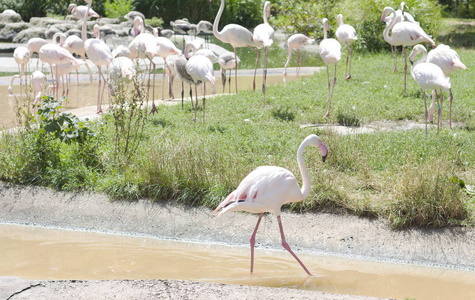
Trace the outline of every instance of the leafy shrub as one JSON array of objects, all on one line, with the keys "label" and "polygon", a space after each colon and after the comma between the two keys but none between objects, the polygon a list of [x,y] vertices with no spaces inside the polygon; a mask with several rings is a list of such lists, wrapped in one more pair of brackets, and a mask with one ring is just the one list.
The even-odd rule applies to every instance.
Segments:
[{"label": "leafy shrub", "polygon": [[146,19],[145,22],[146,24],[156,28],[157,27],[161,27],[164,22],[162,18],[153,17],[150,19]]},{"label": "leafy shrub", "polygon": [[106,16],[110,18],[121,18],[125,15],[130,11],[132,10],[132,0],[106,0],[104,5],[105,11]]}]

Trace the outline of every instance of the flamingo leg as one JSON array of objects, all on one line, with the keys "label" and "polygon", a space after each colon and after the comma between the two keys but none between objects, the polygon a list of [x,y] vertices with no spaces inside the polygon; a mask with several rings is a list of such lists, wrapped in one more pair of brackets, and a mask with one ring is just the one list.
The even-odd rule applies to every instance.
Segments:
[{"label": "flamingo leg", "polygon": [[205,125],[205,102],[206,98],[205,100],[206,90],[206,84],[207,83],[203,82],[204,89],[203,96],[203,125]]},{"label": "flamingo leg", "polygon": [[403,46],[403,53],[405,61],[404,74],[404,95],[408,96],[407,95],[406,90],[406,85],[407,69],[407,61],[406,52],[406,48],[407,47]]},{"label": "flamingo leg", "polygon": [[[327,69],[327,74],[328,90],[328,98],[330,102],[330,87],[331,87],[329,74],[329,70],[328,65],[326,65]],[[325,116],[326,117],[330,116],[329,115],[329,107]],[[330,108],[330,103],[329,106]]]},{"label": "flamingo leg", "polygon": [[[440,104],[439,113],[440,123],[440,127],[442,127],[442,115],[443,99],[443,93],[441,88],[440,90]],[[439,127],[439,124],[438,125]]]},{"label": "flamingo leg", "polygon": [[226,76],[226,71],[225,69],[221,69],[221,75],[222,83],[223,93],[225,93]]},{"label": "flamingo leg", "polygon": [[194,121],[196,124],[197,114],[198,98],[197,89],[197,83],[195,83],[195,96],[196,100],[195,107],[195,116]]},{"label": "flamingo leg", "polygon": [[286,62],[284,66],[284,77],[288,75],[287,74],[286,69],[290,61],[292,54],[292,50],[293,48],[289,46],[288,53],[288,57]]},{"label": "flamingo leg", "polygon": [[262,89],[264,101],[264,105],[265,107],[266,97],[266,85],[267,71],[268,53],[268,49],[266,46],[264,49],[264,64],[265,64],[263,72],[263,78]]},{"label": "flamingo leg", "polygon": [[393,72],[396,73],[397,71],[397,46],[395,46],[391,45],[392,52],[393,56],[394,67]]},{"label": "flamingo leg", "polygon": [[250,240],[251,258],[251,263],[250,272],[253,273],[254,260],[254,256],[255,238],[256,234],[262,218],[263,217],[263,213],[260,213],[258,220],[252,235],[251,236]]},{"label": "flamingo leg", "polygon": [[253,83],[253,90],[255,90],[255,84],[256,76],[257,68],[260,57],[260,51],[251,47],[249,47],[257,52],[257,56],[255,68]]},{"label": "flamingo leg", "polygon": [[184,108],[184,83],[182,79],[182,88],[181,92],[182,100],[182,111]]},{"label": "flamingo leg", "polygon": [[452,111],[452,105],[453,97],[452,92],[450,87],[449,91],[450,95],[450,99],[449,102],[450,100],[449,111],[449,128],[452,129],[451,115]]},{"label": "flamingo leg", "polygon": [[297,261],[302,267],[309,276],[313,276],[312,275],[303,263],[291,249],[287,242],[286,242],[282,224],[280,216],[277,216],[278,224],[279,222],[279,227],[281,235],[282,245]]},{"label": "flamingo leg", "polygon": [[[352,54],[352,50],[348,44],[347,46],[349,54],[348,52],[347,57],[347,69],[348,67],[348,56],[349,58],[349,63],[348,76],[346,77],[346,81],[347,80],[351,79],[351,70]],[[345,72],[345,77],[346,75],[346,70]]]},{"label": "flamingo leg", "polygon": [[238,64],[236,52],[236,48],[234,46],[233,49],[234,47],[235,61],[235,88],[236,94],[238,93],[237,78],[237,72]]},{"label": "flamingo leg", "polygon": [[330,83],[328,71],[328,65],[327,68],[328,85],[329,91],[329,100],[328,109],[326,114],[325,117],[329,117],[329,116],[331,101],[334,89],[336,82],[336,72],[337,64],[335,64],[334,76],[333,85],[331,89],[331,94],[330,91]]},{"label": "flamingo leg", "polygon": [[90,78],[90,83],[92,83],[93,79],[92,73],[90,68],[86,61],[85,57],[83,55],[82,58],[85,63],[84,65],[85,65],[88,70]]},{"label": "flamingo leg", "polygon": [[229,92],[230,94],[231,92],[230,86],[231,82],[230,84],[231,80],[231,70],[229,70],[228,86]]},{"label": "flamingo leg", "polygon": [[426,138],[427,136],[427,123],[428,113],[427,109],[426,96],[425,90],[423,90],[424,101],[425,109],[425,124]]},{"label": "flamingo leg", "polygon": [[303,58],[301,58],[301,56],[300,49],[297,49],[297,77],[299,77],[299,73],[301,66],[301,65]]},{"label": "flamingo leg", "polygon": [[98,71],[99,75],[98,82],[98,89],[97,106],[97,114],[103,113],[102,112],[102,102],[100,90],[101,90],[102,78],[101,68],[102,67],[98,66]]},{"label": "flamingo leg", "polygon": [[[151,65],[151,69],[153,65],[153,75],[152,92],[152,108],[150,112],[150,114],[152,114],[158,112],[158,111],[156,107],[154,102],[155,82],[156,65],[151,59],[150,61]],[[164,86],[162,86],[162,96],[164,91]],[[149,79],[150,81],[150,77],[149,75]],[[164,85],[164,80],[163,83]],[[165,72],[165,69],[164,70]]]},{"label": "flamingo leg", "polygon": [[192,95],[192,85],[190,82],[190,91],[189,89],[190,100],[192,105],[192,109],[194,109],[194,107]]}]

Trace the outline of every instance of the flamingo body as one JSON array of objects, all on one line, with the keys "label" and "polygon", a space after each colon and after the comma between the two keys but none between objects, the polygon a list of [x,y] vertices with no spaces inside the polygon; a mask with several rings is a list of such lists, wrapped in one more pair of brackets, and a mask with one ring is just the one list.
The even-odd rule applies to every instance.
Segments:
[{"label": "flamingo body", "polygon": [[[353,26],[343,23],[343,17],[340,13],[337,17],[338,26],[337,30],[335,34],[339,42],[344,45],[348,48],[347,58],[346,63],[345,77],[347,80],[351,78],[351,67],[352,49],[350,48],[350,44],[357,40],[356,31]],[[348,71],[348,60],[350,66]],[[348,76],[346,74],[349,73]]]},{"label": "flamingo body", "polygon": [[288,51],[288,57],[286,62],[284,66],[284,76],[288,75],[287,74],[286,70],[291,58],[293,49],[297,49],[297,60],[296,64],[297,72],[297,77],[298,75],[301,62],[300,55],[300,48],[308,44],[309,43],[313,43],[315,40],[308,37],[302,34],[295,34],[291,36],[290,36],[287,41]]},{"label": "flamingo body", "polygon": [[186,72],[190,75],[192,79],[195,84],[195,95],[196,99],[195,112],[195,123],[196,121],[196,117],[198,101],[197,94],[197,86],[200,82],[204,84],[203,103],[203,125],[205,122],[205,104],[206,86],[206,82],[210,82],[213,86],[215,83],[215,78],[213,74],[213,65],[210,60],[206,57],[201,55],[193,55],[188,61],[186,65]]}]

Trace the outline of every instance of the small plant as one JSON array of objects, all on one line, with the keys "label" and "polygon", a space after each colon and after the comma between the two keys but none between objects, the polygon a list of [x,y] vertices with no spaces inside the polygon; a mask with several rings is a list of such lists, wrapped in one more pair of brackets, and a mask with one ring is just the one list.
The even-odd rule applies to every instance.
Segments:
[{"label": "small plant", "polygon": [[279,106],[279,107],[272,110],[272,114],[274,118],[279,120],[286,121],[293,121],[295,118],[295,113],[291,111],[289,107],[283,107]]},{"label": "small plant", "polygon": [[340,125],[347,126],[353,126],[355,127],[360,126],[361,122],[360,118],[359,118],[357,113],[355,107],[352,108],[345,111],[341,110],[343,109],[338,109],[337,114],[337,121]]},{"label": "small plant", "polygon": [[161,18],[153,17],[150,19],[146,19],[145,21],[146,25],[149,25],[156,28],[157,27],[161,27],[164,23],[163,19]]},{"label": "small plant", "polygon": [[104,5],[105,11],[106,16],[110,18],[124,18],[122,17],[128,13],[128,12],[132,10],[133,6],[132,5],[132,0],[106,0]]}]

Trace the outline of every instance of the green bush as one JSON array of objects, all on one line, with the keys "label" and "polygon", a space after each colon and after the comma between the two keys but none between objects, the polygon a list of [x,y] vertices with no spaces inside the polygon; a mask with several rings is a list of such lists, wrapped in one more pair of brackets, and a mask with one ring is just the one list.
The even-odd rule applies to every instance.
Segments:
[{"label": "green bush", "polygon": [[106,16],[110,18],[124,18],[122,17],[128,13],[128,12],[132,10],[132,0],[106,0],[104,5],[105,11]]}]

